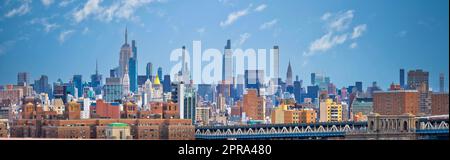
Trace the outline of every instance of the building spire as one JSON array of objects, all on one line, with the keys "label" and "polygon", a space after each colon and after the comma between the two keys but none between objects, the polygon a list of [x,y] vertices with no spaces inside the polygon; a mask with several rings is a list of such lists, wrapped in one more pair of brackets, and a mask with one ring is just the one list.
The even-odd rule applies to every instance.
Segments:
[{"label": "building spire", "polygon": [[96,75],[98,75],[98,59],[96,59]]},{"label": "building spire", "polygon": [[126,25],[125,36],[125,43],[126,45],[128,41],[127,40],[127,27]]}]

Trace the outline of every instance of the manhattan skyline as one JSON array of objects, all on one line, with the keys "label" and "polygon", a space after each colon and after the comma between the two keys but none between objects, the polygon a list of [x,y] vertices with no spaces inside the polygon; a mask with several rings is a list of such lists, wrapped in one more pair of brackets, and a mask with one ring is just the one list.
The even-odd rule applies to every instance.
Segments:
[{"label": "manhattan skyline", "polygon": [[99,0],[77,1],[54,1],[25,0],[21,1],[4,1],[0,10],[0,76],[0,84],[15,84],[17,72],[29,72],[32,80],[38,79],[40,75],[49,75],[49,82],[54,82],[59,78],[66,82],[75,74],[83,75],[85,82],[95,71],[96,58],[99,64],[99,72],[105,76],[109,75],[109,70],[116,66],[119,58],[119,48],[123,41],[123,29],[128,27],[129,41],[136,40],[139,51],[138,75],[145,74],[145,65],[152,61],[154,68],[162,67],[165,75],[175,63],[168,60],[171,51],[184,45],[192,52],[192,40],[202,40],[202,50],[209,48],[223,48],[227,39],[231,39],[231,48],[262,48],[269,49],[276,45],[280,46],[280,74],[283,80],[290,60],[294,76],[299,75],[306,85],[310,84],[309,77],[311,72],[319,72],[331,77],[331,81],[339,88],[361,80],[366,88],[373,81],[377,81],[379,86],[386,89],[391,82],[398,83],[398,74],[400,67],[409,70],[422,69],[430,72],[430,87],[438,91],[440,73],[444,73],[448,85],[448,1],[443,5],[437,2],[408,1],[382,2],[366,2],[348,1],[343,4],[335,2],[292,1],[288,4],[271,1],[236,1],[230,0],[208,1],[180,1],[174,2],[170,0],[158,1],[147,0],[129,1],[103,1]]}]

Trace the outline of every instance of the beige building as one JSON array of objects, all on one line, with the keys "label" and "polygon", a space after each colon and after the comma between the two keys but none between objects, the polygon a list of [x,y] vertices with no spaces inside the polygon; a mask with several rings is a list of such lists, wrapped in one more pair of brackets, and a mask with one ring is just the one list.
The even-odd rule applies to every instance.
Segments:
[{"label": "beige building", "polygon": [[106,133],[107,139],[118,139],[116,140],[125,139],[131,139],[130,128],[128,124],[122,123],[112,123],[108,125],[106,129]]},{"label": "beige building", "polygon": [[323,101],[320,102],[320,113],[319,122],[339,122],[343,120],[342,117],[342,105],[339,103],[335,102],[331,99],[328,98]]}]

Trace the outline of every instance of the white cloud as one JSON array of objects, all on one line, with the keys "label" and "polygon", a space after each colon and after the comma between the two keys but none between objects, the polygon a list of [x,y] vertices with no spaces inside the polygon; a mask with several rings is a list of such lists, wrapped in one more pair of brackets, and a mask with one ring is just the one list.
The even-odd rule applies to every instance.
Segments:
[{"label": "white cloud", "polygon": [[353,32],[351,38],[351,39],[355,39],[360,37],[361,35],[362,37],[363,31],[364,33],[367,29],[367,25],[365,24],[361,24],[363,25],[359,25],[355,27],[354,26]]},{"label": "white cloud", "polygon": [[27,14],[29,11],[30,13],[31,7],[30,8],[29,3],[32,1],[23,1],[21,5],[17,8],[15,8],[11,10],[5,14],[5,17],[10,18],[16,16],[21,16]]},{"label": "white cloud", "polygon": [[329,19],[332,15],[332,14],[328,12],[324,14],[321,18],[324,22],[325,21]]},{"label": "white cloud", "polygon": [[337,45],[344,43],[347,39],[347,34],[339,35],[333,35],[332,31],[327,33],[320,38],[311,43],[309,48],[309,52],[305,52],[304,55],[305,56],[310,56],[318,52],[324,52],[328,50]]},{"label": "white cloud", "polygon": [[102,6],[101,4],[103,0],[89,0],[84,6],[84,7],[74,12],[73,15],[74,18],[77,23],[82,21],[88,17],[93,16],[97,19],[103,21],[108,22],[114,19],[118,20],[123,19],[128,20],[137,18],[133,15],[137,9],[142,7],[149,3],[156,2],[165,2],[165,0],[129,0],[115,1],[111,5],[107,6]]},{"label": "white cloud", "polygon": [[[363,34],[367,29],[367,24],[362,24],[358,25],[351,30],[349,29],[351,25],[352,21],[354,17],[354,10],[347,10],[349,11],[342,12],[342,11],[335,14],[328,12],[326,12],[320,19],[326,22],[326,31],[324,35],[310,43],[309,47],[307,51],[303,52],[303,56],[310,56],[314,55],[318,53],[325,52],[339,45],[343,44],[347,41],[351,40],[355,40],[363,35]],[[352,50],[358,46],[357,42],[353,41],[349,46]]]},{"label": "white cloud", "polygon": [[352,49],[356,48],[358,46],[356,42],[353,42],[349,47]]},{"label": "white cloud", "polygon": [[77,11],[73,14],[74,17],[76,22],[80,22],[84,20],[87,16],[100,12],[102,8],[101,8],[99,4],[100,4],[102,0],[88,0],[82,9],[81,9]]},{"label": "white cloud", "polygon": [[243,33],[245,34],[241,34],[240,37],[239,42],[238,40],[237,46],[240,46],[244,44],[251,36],[251,34],[249,33]]},{"label": "white cloud", "polygon": [[51,5],[54,1],[55,0],[41,0],[42,4],[47,7]]},{"label": "white cloud", "polygon": [[39,24],[43,26],[44,28],[43,30],[48,33],[49,32],[61,26],[57,25],[59,24],[54,23],[50,23],[48,22],[48,18],[36,18],[32,20],[31,19],[30,24]]},{"label": "white cloud", "polygon": [[249,8],[247,8],[242,10],[234,12],[233,12],[229,14],[226,21],[221,21],[220,24],[221,27],[225,27],[233,23],[241,17],[247,15],[249,12]]},{"label": "white cloud", "polygon": [[58,3],[59,7],[65,7],[74,2],[76,0],[62,0],[59,4]]},{"label": "white cloud", "polygon": [[[328,26],[329,30],[334,31],[341,31],[347,29],[351,23],[354,17],[354,12],[353,10],[349,10],[345,12],[340,12],[335,15],[332,15],[330,12],[330,15],[326,16],[328,14],[325,14],[322,18],[329,22]],[[326,17],[328,18],[325,18]]]},{"label": "white cloud", "polygon": [[267,5],[266,4],[262,4],[258,6],[254,9],[254,11],[259,12],[263,11],[266,7],[267,9]]},{"label": "white cloud", "polygon": [[274,20],[265,23],[260,26],[260,30],[269,29],[273,27],[273,26],[277,24],[278,20],[276,19],[272,19]]},{"label": "white cloud", "polygon": [[59,36],[58,40],[61,44],[64,43],[67,39],[68,38],[76,31],[73,30],[68,30],[61,32]]}]

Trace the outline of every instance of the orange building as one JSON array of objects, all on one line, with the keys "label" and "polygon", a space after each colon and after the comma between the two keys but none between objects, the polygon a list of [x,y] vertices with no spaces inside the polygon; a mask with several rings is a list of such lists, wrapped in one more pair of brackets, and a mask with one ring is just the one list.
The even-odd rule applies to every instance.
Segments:
[{"label": "orange building", "polygon": [[76,101],[72,101],[68,103],[67,102],[65,110],[64,114],[65,112],[65,117],[68,119],[80,119],[81,110],[80,106],[81,105],[75,102]]},{"label": "orange building", "polygon": [[104,118],[119,119],[120,117],[120,108],[119,103],[114,102],[110,103],[106,103],[102,100],[100,99],[95,102],[97,103],[92,104],[91,108],[90,109],[92,118]]},{"label": "orange building", "polygon": [[390,91],[378,91],[374,92],[373,99],[373,112],[382,115],[401,115],[405,113],[408,113],[416,115],[419,113],[419,92],[415,90],[392,90]]},{"label": "orange building", "polygon": [[431,97],[432,101],[431,105],[432,115],[438,115],[449,114],[449,94],[447,93],[433,93]]},{"label": "orange building", "polygon": [[244,95],[243,100],[243,108],[242,112],[245,112],[247,117],[252,120],[264,120],[265,118],[265,101],[264,97],[261,97],[257,95],[257,90],[255,89],[248,89],[247,92],[248,93]]}]

